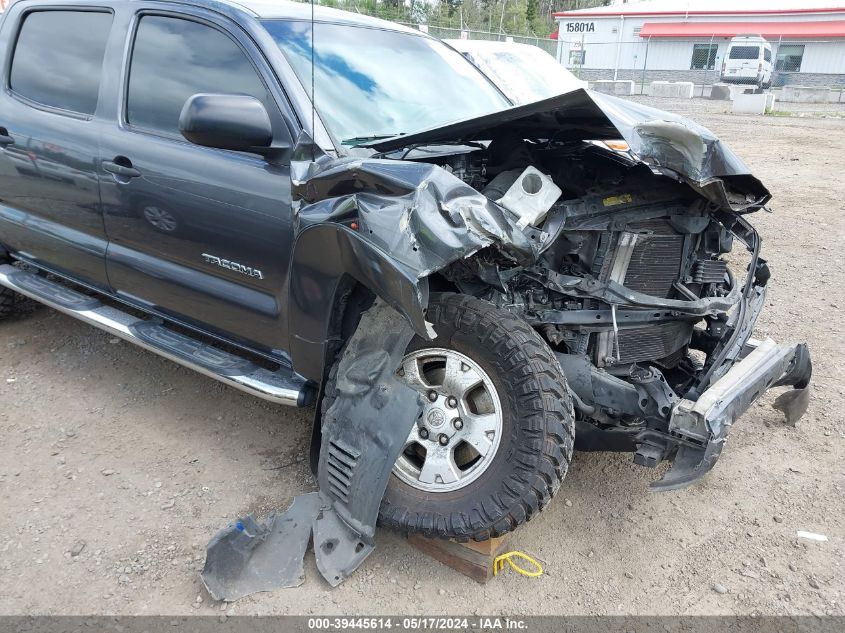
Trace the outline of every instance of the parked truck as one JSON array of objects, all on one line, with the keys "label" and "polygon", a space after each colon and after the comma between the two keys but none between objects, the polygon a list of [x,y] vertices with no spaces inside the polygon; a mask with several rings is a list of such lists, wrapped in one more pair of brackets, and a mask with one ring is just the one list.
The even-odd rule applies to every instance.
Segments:
[{"label": "parked truck", "polygon": [[[644,468],[673,463],[654,487],[667,490],[695,482],[715,465],[732,425],[766,390],[787,385],[790,410],[799,417],[806,407],[811,368],[807,347],[751,338],[770,276],[757,232],[746,219],[770,200],[770,192],[713,133],[681,117],[582,89],[516,106],[460,53],[424,33],[360,15],[300,4],[220,0],[17,0],[0,19],[0,316],[10,316],[21,297],[28,297],[236,388],[272,402],[315,409],[314,446],[318,448],[322,417],[337,393],[337,364],[364,311],[379,297],[416,332],[395,375],[422,394],[425,406],[414,419],[396,422],[412,426],[381,503],[381,523],[398,529],[443,537],[483,539],[510,531],[542,510],[559,488],[575,448],[629,452]],[[746,263],[733,270],[725,256],[736,249]]]}]

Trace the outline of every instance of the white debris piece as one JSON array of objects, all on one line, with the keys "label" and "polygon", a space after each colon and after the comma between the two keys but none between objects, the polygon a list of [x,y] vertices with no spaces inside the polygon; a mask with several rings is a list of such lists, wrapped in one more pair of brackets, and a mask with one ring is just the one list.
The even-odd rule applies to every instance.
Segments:
[{"label": "white debris piece", "polygon": [[498,203],[519,216],[518,227],[523,228],[528,225],[536,226],[544,219],[547,212],[562,194],[562,190],[556,186],[550,177],[544,174],[532,166],[528,166],[507,191]]}]

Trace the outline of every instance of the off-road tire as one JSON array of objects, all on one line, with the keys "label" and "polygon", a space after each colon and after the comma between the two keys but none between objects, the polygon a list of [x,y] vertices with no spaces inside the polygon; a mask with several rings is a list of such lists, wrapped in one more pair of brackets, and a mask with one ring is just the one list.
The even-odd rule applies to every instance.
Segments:
[{"label": "off-road tire", "polygon": [[[431,342],[415,336],[407,352],[428,348],[447,348],[459,351],[481,366],[494,383],[502,405],[503,425],[499,447],[490,465],[478,478],[462,488],[449,492],[426,492],[410,486],[395,475],[391,476],[380,508],[379,523],[392,529],[434,537],[481,541],[507,533],[529,520],[545,507],[557,491],[565,475],[572,455],[574,434],[574,414],[566,380],[552,351],[541,337],[523,320],[482,300],[459,294],[444,293],[431,295],[427,317],[439,335]],[[335,400],[336,363],[328,378],[321,407],[323,415]]]},{"label": "off-road tire", "polygon": [[4,287],[0,287],[0,319],[4,318],[12,314],[16,300],[16,294],[11,290]]}]

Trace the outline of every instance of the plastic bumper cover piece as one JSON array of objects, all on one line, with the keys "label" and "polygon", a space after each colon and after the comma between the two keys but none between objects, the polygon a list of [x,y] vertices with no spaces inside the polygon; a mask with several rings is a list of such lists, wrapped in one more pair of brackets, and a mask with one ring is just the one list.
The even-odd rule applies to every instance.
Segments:
[{"label": "plastic bumper cover piece", "polygon": [[789,421],[794,423],[806,411],[809,400],[809,385],[812,369],[809,351],[805,344],[779,345],[771,338],[759,343],[748,342],[745,349],[752,350],[700,396],[696,401],[682,399],[673,407],[669,427],[670,433],[679,438],[680,444],[671,468],[662,479],[650,485],[652,490],[670,490],[684,487],[696,481],[713,468],[721,453],[732,425],[762,394],[772,387],[787,385],[796,388],[782,395],[775,406],[784,411]]}]

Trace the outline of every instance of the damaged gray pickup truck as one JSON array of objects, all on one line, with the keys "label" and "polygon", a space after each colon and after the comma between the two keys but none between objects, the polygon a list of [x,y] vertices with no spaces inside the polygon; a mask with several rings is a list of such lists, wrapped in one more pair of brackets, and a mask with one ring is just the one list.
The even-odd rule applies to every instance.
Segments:
[{"label": "damaged gray pickup truck", "polygon": [[[770,278],[758,235],[745,216],[765,207],[771,194],[711,132],[681,117],[582,89],[515,107],[487,78],[450,47],[420,32],[339,11],[282,3],[132,0],[18,0],[0,21],[0,315],[10,313],[16,295],[32,298],[244,391],[295,407],[316,403],[312,462],[327,464],[320,485],[347,503],[357,493],[348,471],[361,454],[352,446],[320,434],[339,396],[355,398],[355,384],[369,384],[365,359],[373,358],[372,375],[381,372],[379,346],[402,345],[392,376],[418,393],[418,406],[391,412],[382,427],[403,433],[379,507],[383,525],[433,536],[482,539],[510,531],[539,512],[559,488],[574,449],[627,452],[642,466],[672,465],[652,487],[665,490],[691,484],[714,467],[733,424],[768,388],[794,386],[776,402],[792,419],[807,407],[811,365],[807,347],[751,339]],[[360,319],[374,303],[389,306],[412,333],[406,340]],[[353,424],[378,416],[359,402]],[[731,270],[725,257],[734,250],[748,263]],[[360,322],[371,330],[355,339]]]}]

